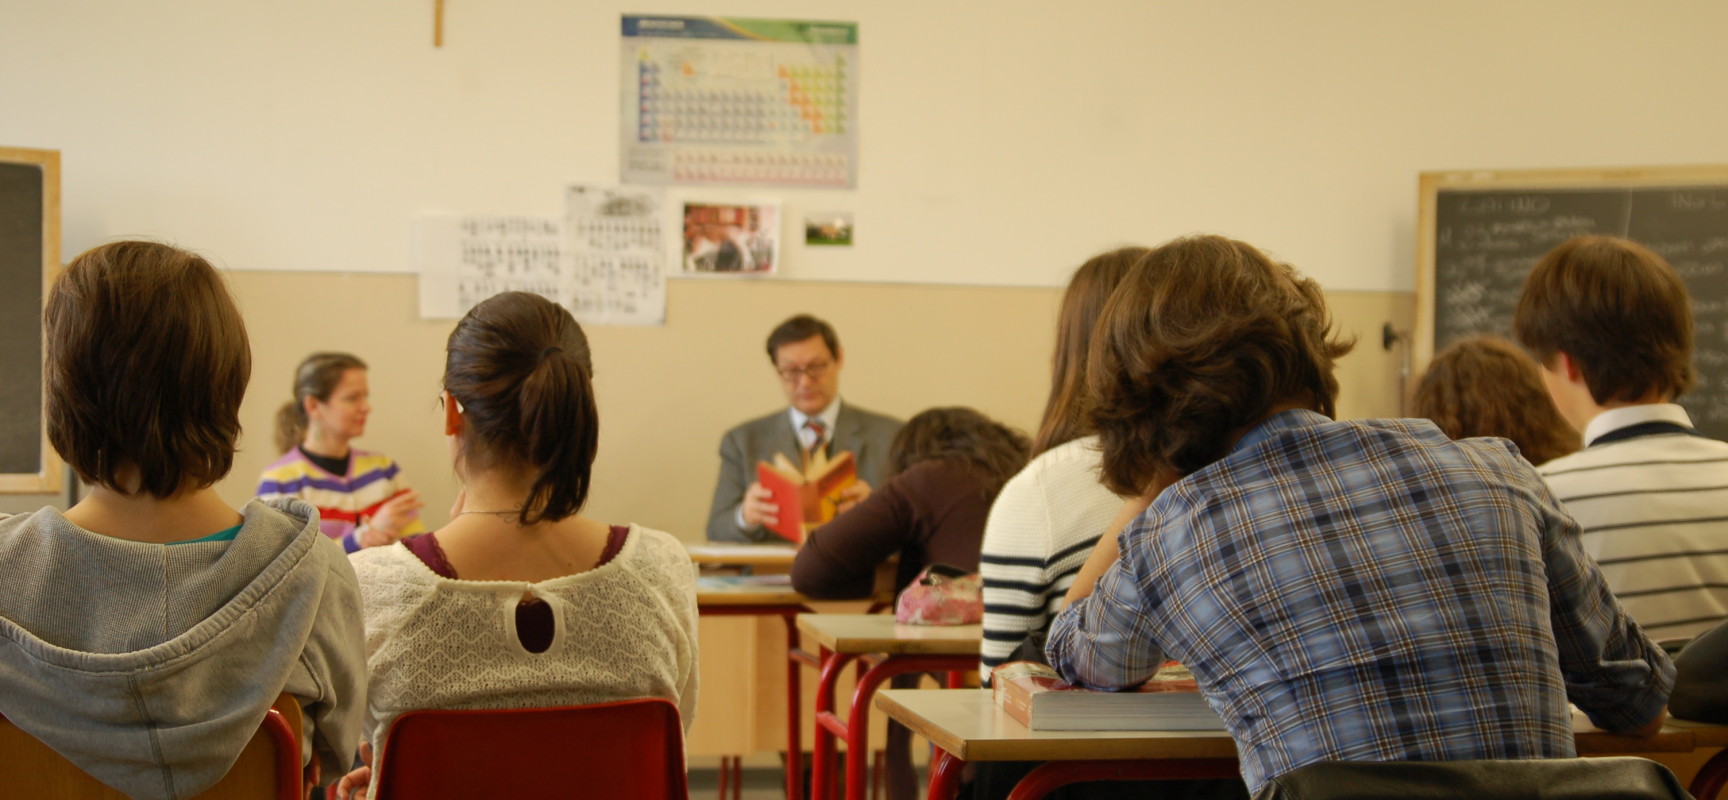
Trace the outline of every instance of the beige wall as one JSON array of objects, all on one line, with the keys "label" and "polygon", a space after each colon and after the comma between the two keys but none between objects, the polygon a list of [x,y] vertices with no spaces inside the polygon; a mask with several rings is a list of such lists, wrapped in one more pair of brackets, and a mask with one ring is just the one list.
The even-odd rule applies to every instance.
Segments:
[{"label": "beige wall", "polygon": [[[774,282],[673,281],[665,328],[591,327],[603,436],[588,513],[611,522],[635,521],[691,539],[701,539],[718,463],[717,446],[722,431],[744,419],[768,412],[784,403],[761,346],[771,324],[800,310],[816,313],[835,323],[847,353],[842,393],[861,405],[904,417],[934,405],[970,405],[1028,431],[1035,427],[1044,400],[1059,290],[1043,289]],[[389,453],[401,462],[426,500],[429,525],[443,524],[455,491],[436,403],[445,339],[454,323],[417,319],[415,278],[404,276],[306,274],[238,271],[227,275],[248,321],[254,353],[253,383],[242,413],[246,434],[232,475],[218,487],[227,500],[238,505],[252,494],[259,471],[276,455],[269,432],[274,412],[288,397],[292,368],[306,353],[319,349],[352,349],[371,363],[374,413],[360,446]],[[1362,345],[1340,365],[1343,416],[1396,414],[1397,360],[1378,346],[1383,322],[1407,329],[1414,309],[1409,293],[1335,293],[1329,298],[1341,329],[1361,336]]]}]

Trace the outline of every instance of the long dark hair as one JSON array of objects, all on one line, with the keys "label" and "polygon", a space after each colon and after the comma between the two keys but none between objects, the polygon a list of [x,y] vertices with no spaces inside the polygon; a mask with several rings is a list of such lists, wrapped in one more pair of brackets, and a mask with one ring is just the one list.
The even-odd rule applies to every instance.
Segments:
[{"label": "long dark hair", "polygon": [[494,467],[530,468],[536,476],[519,518],[521,525],[560,520],[577,513],[586,501],[598,440],[598,415],[592,384],[592,363],[587,339],[570,312],[537,294],[506,291],[476,305],[457,325],[448,339],[444,387],[460,405],[465,425],[460,444],[462,459],[470,469]]},{"label": "long dark hair", "polygon": [[1057,337],[1053,355],[1051,388],[1040,426],[1031,448],[1032,456],[1092,432],[1084,415],[1085,377],[1088,350],[1094,325],[1111,293],[1128,273],[1131,266],[1151,250],[1144,247],[1125,247],[1092,257],[1076,270],[1062,298],[1057,327]]},{"label": "long dark hair", "polygon": [[898,432],[891,443],[889,473],[895,475],[922,461],[945,458],[962,460],[984,478],[988,496],[993,498],[1003,484],[1027,464],[1029,444],[1024,434],[991,419],[973,409],[964,407],[931,408],[914,416]]}]

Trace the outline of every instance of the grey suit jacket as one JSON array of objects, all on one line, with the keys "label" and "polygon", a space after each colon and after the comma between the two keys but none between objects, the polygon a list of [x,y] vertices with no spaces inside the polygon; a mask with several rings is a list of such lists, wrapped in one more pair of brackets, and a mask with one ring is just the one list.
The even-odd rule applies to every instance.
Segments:
[{"label": "grey suit jacket", "polygon": [[[776,536],[760,526],[745,531],[737,525],[738,511],[746,490],[755,480],[757,461],[770,461],[777,451],[797,462],[801,447],[787,409],[782,408],[774,413],[739,425],[725,434],[720,445],[721,468],[711,507],[707,528],[708,539],[719,541],[768,541]],[[859,477],[875,488],[882,484],[887,468],[890,444],[902,424],[901,420],[872,412],[843,401],[828,448],[831,453],[852,452],[857,463]]]}]

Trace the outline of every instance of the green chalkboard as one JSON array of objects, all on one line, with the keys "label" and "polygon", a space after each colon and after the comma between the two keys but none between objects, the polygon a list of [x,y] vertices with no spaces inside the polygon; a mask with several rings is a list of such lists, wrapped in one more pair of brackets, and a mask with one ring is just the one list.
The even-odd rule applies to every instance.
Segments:
[{"label": "green chalkboard", "polygon": [[45,287],[59,265],[59,175],[58,152],[0,147],[0,344],[0,456],[0,492],[58,492],[59,463],[45,441],[42,410],[42,357],[41,316]]},{"label": "green chalkboard", "polygon": [[1686,282],[1692,299],[1695,322],[1694,364],[1699,376],[1698,386],[1679,400],[1700,430],[1713,438],[1728,439],[1728,166],[1525,172],[1427,173],[1423,175],[1418,288],[1417,375],[1432,354],[1458,338],[1481,332],[1510,336],[1512,314],[1526,275],[1540,257],[1564,240],[1588,233],[1632,238],[1664,257]]}]

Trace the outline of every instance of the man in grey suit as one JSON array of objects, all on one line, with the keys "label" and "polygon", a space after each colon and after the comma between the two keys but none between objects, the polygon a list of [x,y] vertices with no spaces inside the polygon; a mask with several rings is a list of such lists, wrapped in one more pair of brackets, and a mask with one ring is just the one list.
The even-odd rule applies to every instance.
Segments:
[{"label": "man in grey suit", "polygon": [[766,348],[791,407],[740,425],[725,433],[720,446],[721,468],[707,527],[708,539],[720,541],[767,541],[775,536],[762,525],[774,523],[781,512],[772,502],[770,493],[755,481],[757,461],[770,461],[779,452],[796,463],[814,447],[833,455],[850,451],[856,460],[859,482],[847,491],[841,510],[861,500],[885,478],[890,445],[902,421],[841,402],[838,382],[844,355],[832,326],[810,315],[801,314],[784,321],[771,332]]}]

